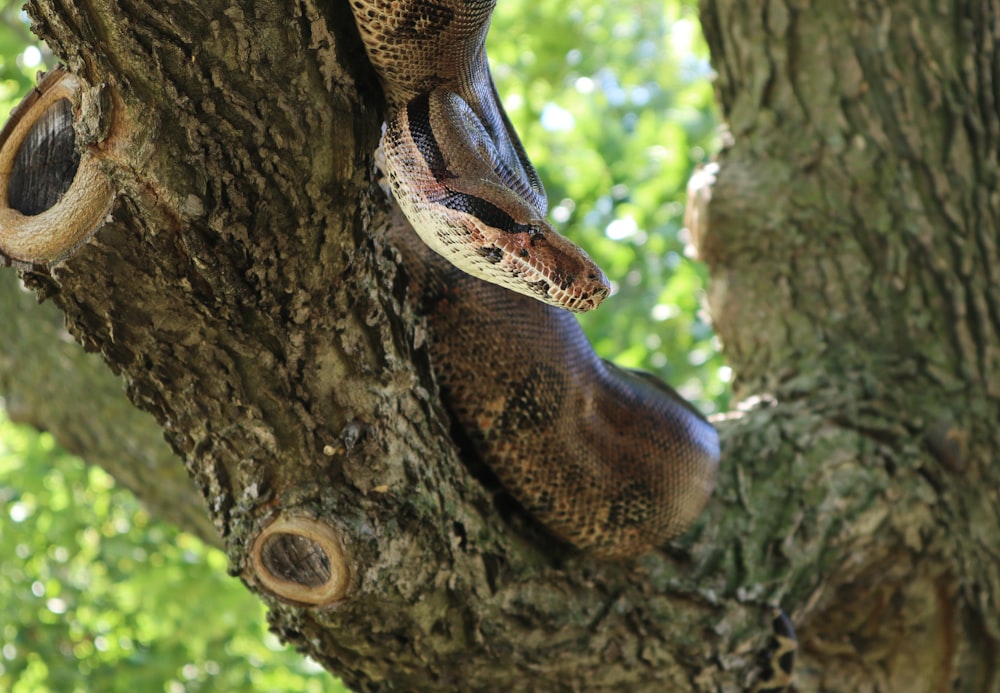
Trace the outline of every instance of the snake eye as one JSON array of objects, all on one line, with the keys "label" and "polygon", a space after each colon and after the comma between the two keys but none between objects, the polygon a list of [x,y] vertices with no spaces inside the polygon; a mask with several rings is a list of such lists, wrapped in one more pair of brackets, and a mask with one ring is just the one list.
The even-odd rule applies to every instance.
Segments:
[{"label": "snake eye", "polygon": [[531,225],[528,230],[528,235],[530,243],[533,245],[538,241],[544,239],[545,235],[545,231],[539,226]]}]

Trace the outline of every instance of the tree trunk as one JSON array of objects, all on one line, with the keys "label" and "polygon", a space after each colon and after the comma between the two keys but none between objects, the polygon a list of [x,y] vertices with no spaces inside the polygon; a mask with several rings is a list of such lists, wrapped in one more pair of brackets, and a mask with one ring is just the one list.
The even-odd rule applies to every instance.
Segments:
[{"label": "tree trunk", "polygon": [[[712,308],[748,405],[719,424],[724,450],[722,479],[702,524],[669,549],[624,565],[590,559],[550,539],[463,464],[438,398],[418,322],[406,307],[395,254],[381,236],[390,219],[371,172],[382,104],[346,4],[35,0],[28,6],[38,32],[92,90],[79,130],[104,143],[104,166],[120,191],[109,223],[64,264],[28,273],[28,282],[65,312],[71,333],[124,376],[131,401],[153,414],[195,479],[236,573],[269,603],[275,631],[359,690],[736,690],[753,684],[770,634],[769,603],[781,603],[801,634],[798,681],[801,690],[996,690],[997,528],[990,461],[997,442],[995,259],[996,8],[974,5],[944,16],[929,5],[758,8],[705,0],[702,10],[730,134],[714,187],[701,190],[700,245],[713,273]],[[158,498],[159,471],[129,481],[145,498]]]},{"label": "tree trunk", "polygon": [[743,584],[780,597],[798,625],[801,647],[798,681],[802,690],[887,691],[998,690],[998,567],[997,464],[1000,378],[997,164],[1000,6],[995,3],[888,2],[756,5],[722,0],[704,0],[701,17],[717,73],[717,94],[729,132],[709,206],[710,227],[702,235],[702,254],[712,270],[711,311],[739,381],[737,394],[765,393],[773,404],[725,430],[732,485],[721,492],[748,510],[748,541],[716,545],[743,546],[732,558]]}]

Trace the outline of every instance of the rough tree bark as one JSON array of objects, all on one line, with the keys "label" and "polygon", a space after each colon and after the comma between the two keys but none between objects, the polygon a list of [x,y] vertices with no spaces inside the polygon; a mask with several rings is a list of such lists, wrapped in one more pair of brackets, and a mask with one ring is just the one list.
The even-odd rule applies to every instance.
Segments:
[{"label": "rough tree bark", "polygon": [[765,592],[781,594],[800,629],[802,651],[798,683],[803,690],[982,691],[1000,689],[996,655],[1000,644],[997,485],[1000,296],[998,162],[1000,75],[1000,6],[994,2],[746,3],[704,0],[701,17],[717,73],[717,95],[732,139],[721,156],[701,250],[712,271],[711,307],[743,394],[766,393],[776,403],[725,429],[731,484],[719,495],[748,509],[747,539],[732,542],[733,571],[744,587],[759,584]]},{"label": "rough tree bark", "polygon": [[[591,560],[553,542],[462,463],[429,373],[420,324],[405,308],[395,255],[379,238],[389,219],[371,172],[382,103],[345,4],[37,0],[28,7],[40,35],[95,92],[79,130],[115,144],[104,165],[121,191],[110,222],[68,262],[26,280],[65,313],[71,333],[124,377],[131,400],[153,414],[195,480],[237,574],[269,602],[275,630],[360,690],[736,690],[752,684],[769,635],[768,603],[780,602],[801,632],[800,690],[997,690],[997,521],[993,459],[997,445],[997,224],[997,9],[993,4],[848,3],[821,8],[704,0],[702,12],[730,134],[714,187],[701,189],[700,245],[713,274],[712,309],[748,405],[722,423],[723,476],[702,524],[668,549],[626,565]],[[302,606],[279,599],[281,575],[300,580],[305,603],[315,583],[253,551],[266,528],[279,531],[273,550],[338,548],[349,571],[347,590],[334,605]],[[151,455],[129,482],[156,509],[166,457]],[[302,526],[297,543],[281,535]]]},{"label": "rough tree bark", "polygon": [[0,330],[0,393],[9,419],[49,431],[66,449],[106,469],[120,483],[139,495],[154,514],[216,545],[221,544],[194,485],[166,441],[154,418],[131,405],[124,395],[121,379],[110,372],[98,355],[85,353],[66,331],[63,314],[51,303],[38,304],[33,294],[25,290],[15,272],[0,272],[0,317],[6,329]]}]

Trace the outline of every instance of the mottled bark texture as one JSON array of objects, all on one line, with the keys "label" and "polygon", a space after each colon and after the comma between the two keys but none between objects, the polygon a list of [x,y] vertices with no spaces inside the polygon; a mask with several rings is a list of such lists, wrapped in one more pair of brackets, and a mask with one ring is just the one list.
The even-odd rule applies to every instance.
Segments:
[{"label": "mottled bark texture", "polygon": [[[377,238],[389,219],[371,168],[383,103],[345,3],[126,2],[61,0],[28,4],[36,30],[87,85],[93,108],[78,126],[81,142],[114,141],[102,163],[121,192],[109,223],[80,251],[50,272],[31,272],[27,281],[65,312],[71,333],[124,377],[131,401],[153,414],[196,482],[237,574],[269,601],[275,631],[360,689],[441,690],[621,687],[638,690],[681,689],[711,656],[716,640],[706,626],[726,620],[729,630],[764,643],[766,618],[757,605],[729,614],[711,591],[701,592],[697,572],[709,548],[690,539],[632,565],[601,562],[578,555],[537,530],[510,502],[475,476],[457,454],[428,368],[423,331],[400,302],[404,285],[392,252]],[[351,575],[346,594],[331,576],[346,567]],[[751,676],[754,668],[742,665],[734,675]]]},{"label": "mottled bark texture", "polygon": [[[996,8],[913,4],[810,7],[704,2],[703,12],[730,134],[702,232],[703,254],[713,269],[713,309],[745,394],[760,401],[722,424],[723,476],[703,523],[669,548],[626,565],[587,559],[547,537],[460,459],[428,369],[421,326],[402,304],[402,274],[380,236],[388,218],[370,166],[381,116],[381,95],[364,58],[346,3],[99,0],[37,0],[28,5],[37,30],[80,78],[97,89],[97,109],[77,126],[84,139],[120,138],[105,167],[121,191],[110,222],[68,262],[27,280],[66,314],[70,332],[123,376],[132,402],[152,413],[195,480],[236,572],[268,602],[276,631],[360,690],[738,690],[753,683],[771,623],[765,604],[780,600],[802,634],[801,690],[985,690],[996,687],[997,522],[992,461],[997,441],[996,193]],[[335,606],[321,602],[331,575],[345,566],[351,578]],[[131,474],[139,494],[156,499],[161,471]]]},{"label": "mottled bark texture", "polygon": [[117,481],[137,493],[151,512],[219,546],[220,542],[195,486],[165,440],[154,418],[131,405],[125,397],[121,379],[112,374],[97,355],[85,353],[64,328],[64,317],[51,302],[39,304],[35,296],[26,290],[13,270],[0,271],[0,318],[5,329],[0,330],[0,395],[10,419],[48,431],[68,450],[109,471]]},{"label": "mottled bark texture", "polygon": [[717,76],[716,91],[728,132],[701,246],[712,276],[711,306],[729,358],[739,375],[738,394],[764,394],[774,403],[725,429],[731,482],[723,487],[717,508],[729,502],[746,510],[745,537],[713,539],[745,588],[778,595],[798,626],[801,648],[798,680],[801,690],[860,691],[997,691],[1000,642],[1000,528],[997,499],[1000,405],[1000,289],[998,161],[1000,142],[1000,5],[995,2],[934,2],[756,3],[704,0],[701,15]]}]

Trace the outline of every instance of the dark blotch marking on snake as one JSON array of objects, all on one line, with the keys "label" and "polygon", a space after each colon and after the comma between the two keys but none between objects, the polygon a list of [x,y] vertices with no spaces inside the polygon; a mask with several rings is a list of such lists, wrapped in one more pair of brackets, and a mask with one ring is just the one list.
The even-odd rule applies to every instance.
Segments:
[{"label": "dark blotch marking on snake", "polygon": [[549,290],[551,285],[547,281],[543,280],[538,280],[538,281],[527,284],[535,291],[540,294],[547,294]]},{"label": "dark blotch marking on snake", "polygon": [[519,224],[507,213],[495,205],[483,199],[475,196],[450,190],[437,201],[447,208],[473,216],[482,222],[511,234],[527,233],[530,239],[537,236],[536,227],[530,224]]},{"label": "dark blotch marking on snake", "polygon": [[544,429],[552,425],[559,416],[558,412],[565,386],[565,375],[547,364],[537,363],[531,365],[526,375],[518,381],[512,381],[509,391],[513,393],[506,403],[500,425],[501,430],[510,430],[523,431],[527,429]]},{"label": "dark blotch marking on snake", "polygon": [[[650,521],[650,517],[654,515],[655,501],[652,490],[636,481],[631,481],[618,490],[608,512],[608,523],[615,526],[641,527]],[[619,461],[623,466],[634,465],[634,461],[627,457]]]},{"label": "dark blotch marking on snake", "polygon": [[477,253],[485,258],[490,262],[495,264],[500,262],[503,258],[503,251],[495,246],[489,246],[487,247],[481,247],[477,249]]},{"label": "dark blotch marking on snake", "polygon": [[439,34],[453,23],[456,14],[451,8],[434,3],[427,2],[403,4],[404,12],[396,28],[397,36],[413,39],[428,39]]},{"label": "dark blotch marking on snake", "polygon": [[430,124],[429,101],[429,92],[425,92],[415,98],[407,104],[407,122],[409,123],[410,133],[424,159],[427,166],[435,180],[444,185],[447,180],[457,178],[455,174],[448,169],[445,159]]}]

